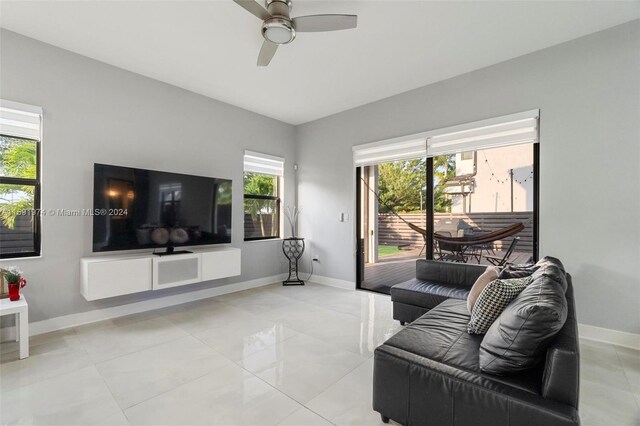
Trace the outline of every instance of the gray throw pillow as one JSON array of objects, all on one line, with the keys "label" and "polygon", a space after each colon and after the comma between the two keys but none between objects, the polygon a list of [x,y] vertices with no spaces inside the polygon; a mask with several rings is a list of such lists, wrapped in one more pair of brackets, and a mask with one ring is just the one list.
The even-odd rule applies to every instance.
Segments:
[{"label": "gray throw pillow", "polygon": [[525,278],[503,279],[497,279],[488,284],[482,291],[475,304],[471,313],[471,317],[467,328],[469,334],[484,334],[501,314],[506,306],[524,290],[531,280],[530,276]]},{"label": "gray throw pillow", "polygon": [[480,369],[484,372],[494,374],[505,374],[530,369],[543,358],[549,344],[565,324],[568,313],[568,305],[565,293],[567,286],[566,277],[562,265],[551,258],[530,277],[532,281],[506,308],[489,329],[481,342],[479,360]]},{"label": "gray throw pillow", "polygon": [[498,266],[488,266],[484,272],[479,276],[473,285],[471,289],[467,298],[467,306],[469,313],[471,313],[476,302],[482,291],[489,283],[497,279],[500,271]]},{"label": "gray throw pillow", "polygon": [[527,264],[525,265],[509,265],[504,268],[499,274],[499,278],[503,279],[520,278],[532,275],[538,268],[538,266],[534,264]]},{"label": "gray throw pillow", "polygon": [[536,263],[534,264],[514,264],[506,266],[499,274],[499,279],[505,279],[518,278],[532,275],[541,269],[546,269],[550,266],[553,266],[555,270],[565,275],[565,270],[563,264],[559,259],[549,256],[545,256]]}]

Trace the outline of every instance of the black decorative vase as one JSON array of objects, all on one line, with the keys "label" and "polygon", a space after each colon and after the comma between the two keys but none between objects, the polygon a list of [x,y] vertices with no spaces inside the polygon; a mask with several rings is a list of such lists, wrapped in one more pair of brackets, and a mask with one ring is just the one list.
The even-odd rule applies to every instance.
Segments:
[{"label": "black decorative vase", "polygon": [[283,285],[304,285],[304,281],[301,280],[298,275],[298,261],[304,252],[305,246],[304,239],[293,237],[284,239],[282,243],[282,251],[289,261],[289,270],[287,279],[283,281]]}]

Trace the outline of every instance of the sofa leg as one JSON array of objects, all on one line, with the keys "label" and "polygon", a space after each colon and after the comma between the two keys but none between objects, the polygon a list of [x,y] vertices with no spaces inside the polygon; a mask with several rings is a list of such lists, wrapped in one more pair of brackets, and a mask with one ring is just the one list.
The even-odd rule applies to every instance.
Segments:
[{"label": "sofa leg", "polygon": [[389,423],[390,419],[387,417],[381,414],[381,418],[382,422],[386,424]]},{"label": "sofa leg", "polygon": [[405,322],[403,321],[399,321],[401,326],[404,326],[405,324]]}]

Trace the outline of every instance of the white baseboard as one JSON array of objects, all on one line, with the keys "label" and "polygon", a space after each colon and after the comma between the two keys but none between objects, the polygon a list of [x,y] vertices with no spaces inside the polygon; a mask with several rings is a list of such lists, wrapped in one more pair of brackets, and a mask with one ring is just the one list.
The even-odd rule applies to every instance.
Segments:
[{"label": "white baseboard", "polygon": [[356,286],[355,282],[348,281],[329,277],[313,275],[310,281],[319,284],[335,287],[348,290],[355,290]]},{"label": "white baseboard", "polygon": [[[105,320],[181,304],[217,296],[272,284],[284,280],[287,274],[280,274],[273,276],[235,283],[152,299],[134,303],[67,315],[30,323],[29,327],[30,335],[36,335]],[[15,327],[6,327],[0,330],[0,341],[15,340]]]},{"label": "white baseboard", "polygon": [[595,326],[583,324],[578,325],[580,338],[627,347],[633,349],[640,350],[640,334],[637,334],[610,329],[603,328]]},{"label": "white baseboard", "polygon": [[[280,274],[272,276],[184,293],[167,296],[129,304],[62,316],[41,321],[30,323],[30,335],[36,335],[100,321],[181,304],[235,292],[264,286],[284,280],[288,274]],[[584,324],[579,324],[579,334],[581,338],[640,350],[640,334],[631,333]],[[310,281],[319,284],[349,290],[356,290],[355,282],[322,276],[313,276]],[[15,340],[15,327],[0,328],[0,341],[10,341]]]}]

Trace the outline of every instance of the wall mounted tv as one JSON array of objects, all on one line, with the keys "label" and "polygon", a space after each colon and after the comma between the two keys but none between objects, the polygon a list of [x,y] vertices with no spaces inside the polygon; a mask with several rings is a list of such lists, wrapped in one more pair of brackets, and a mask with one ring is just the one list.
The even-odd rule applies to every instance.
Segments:
[{"label": "wall mounted tv", "polygon": [[94,164],[93,245],[93,252],[124,250],[166,248],[166,253],[174,252],[173,247],[231,243],[232,205],[232,184],[230,180],[100,164]]}]

